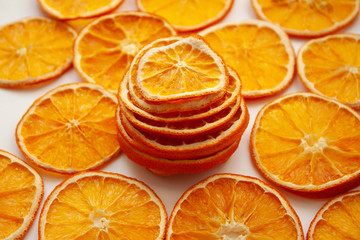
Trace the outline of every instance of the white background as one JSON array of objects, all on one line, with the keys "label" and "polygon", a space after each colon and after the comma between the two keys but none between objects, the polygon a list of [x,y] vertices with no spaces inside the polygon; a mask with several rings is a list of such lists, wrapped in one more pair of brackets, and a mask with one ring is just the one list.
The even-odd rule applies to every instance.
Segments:
[{"label": "white background", "polygon": [[[115,172],[139,179],[144,182],[154,190],[162,200],[166,208],[169,216],[174,205],[184,191],[197,182],[215,173],[233,173],[251,176],[263,179],[251,163],[249,152],[249,138],[252,126],[257,113],[264,104],[282,95],[293,92],[300,91],[306,91],[297,75],[290,87],[282,93],[275,96],[257,100],[248,100],[246,101],[250,114],[250,122],[242,138],[240,145],[234,155],[225,163],[211,170],[201,173],[189,175],[177,175],[166,177],[159,177],[149,172],[144,168],[133,163],[123,154],[102,169],[103,171]],[[59,85],[74,82],[82,82],[82,80],[77,74],[72,68],[56,80],[39,87],[24,89],[0,89],[0,149],[7,151],[25,160],[25,158],[17,147],[15,139],[15,129],[18,122],[34,100],[40,97],[45,93]],[[36,0],[0,0],[0,25],[4,25],[28,16],[47,16],[40,8]],[[278,188],[288,199],[298,214],[302,223],[305,235],[313,217],[327,199],[317,200],[302,198]],[[255,19],[257,18],[252,8],[249,0],[235,0],[233,7],[229,13],[222,22],[229,22],[238,20]],[[43,202],[55,186],[62,181],[65,177],[52,176],[40,170],[40,173],[43,178],[45,186],[45,194]],[[357,18],[352,24],[340,32],[360,33],[360,18]],[[25,239],[37,239],[38,216],[37,216]],[[135,4],[135,0],[125,0],[119,9],[120,11],[133,10],[137,10]],[[295,38],[291,38],[296,53],[300,46],[307,41],[307,39]]]}]

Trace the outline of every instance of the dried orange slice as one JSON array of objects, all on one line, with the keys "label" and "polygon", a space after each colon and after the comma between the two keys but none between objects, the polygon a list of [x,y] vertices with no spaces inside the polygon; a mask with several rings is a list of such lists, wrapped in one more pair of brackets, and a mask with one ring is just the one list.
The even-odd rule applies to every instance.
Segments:
[{"label": "dried orange slice", "polygon": [[164,235],[167,216],[165,208],[163,204],[156,194],[146,185],[138,180],[114,173],[96,172],[84,172],[72,176],[56,187],[47,199],[42,210],[39,221],[39,240],[66,239],[119,239],[158,240],[163,239]]},{"label": "dried orange slice", "polygon": [[358,147],[360,143],[360,118],[359,114],[347,106],[336,101],[309,93],[295,93],[277,99],[263,107],[259,112],[254,124],[250,141],[251,154],[256,166],[265,177],[274,183],[294,192],[311,197],[323,197],[346,191],[357,183],[360,179],[360,152]]},{"label": "dried orange slice", "polygon": [[69,19],[86,18],[95,16],[102,15],[113,10],[119,6],[124,0],[104,0],[100,1],[96,0],[79,0],[75,1],[69,0],[62,1],[52,0],[38,0],[39,3],[43,10],[52,16],[58,19]]},{"label": "dried orange slice", "polygon": [[117,105],[116,97],[98,85],[85,83],[79,83],[60,86],[52,90],[37,100],[33,104],[24,115],[17,127],[16,134],[17,143],[20,149],[29,160],[38,166],[46,170],[66,174],[70,174],[76,172],[99,167],[103,164],[116,156],[120,150],[117,138],[117,129],[115,116]]},{"label": "dried orange slice", "polygon": [[295,55],[290,41],[287,35],[279,27],[267,22],[256,20],[247,20],[239,22],[219,24],[205,30],[200,33],[213,49],[223,57],[226,63],[238,73],[242,81],[243,86],[242,91],[242,95],[246,98],[255,98],[273,95],[283,90],[290,85],[294,75],[295,61]]},{"label": "dried orange slice", "polygon": [[360,191],[356,191],[341,195],[327,202],[318,212],[312,222],[309,229],[307,236],[307,240],[331,240],[360,239],[360,234],[359,227],[360,221],[359,217],[360,211]]},{"label": "dried orange slice", "polygon": [[43,182],[39,174],[26,164],[15,156],[4,151],[0,150],[0,232],[0,239],[11,240],[18,239],[22,239],[33,222],[39,207],[44,193],[43,186]]},{"label": "dried orange slice", "polygon": [[198,30],[219,21],[224,18],[231,8],[234,0],[212,0],[206,1],[202,0],[198,1],[188,0],[181,1],[165,0],[136,0],[138,8],[142,11],[149,12],[156,14],[165,18],[173,25],[175,29],[182,32]]},{"label": "dried orange slice", "polygon": [[318,36],[330,33],[342,28],[352,22],[356,17],[359,11],[360,2],[356,0],[339,1],[327,0],[317,1],[319,0],[304,0],[286,1],[252,0],[252,6],[259,18],[278,24],[289,34],[299,36]]},{"label": "dried orange slice", "polygon": [[233,174],[216,174],[196,184],[187,190],[185,192],[175,205],[169,220],[166,231],[166,240],[194,239],[209,239],[213,240],[230,239],[266,239],[289,240],[304,240],[303,232],[300,220],[296,213],[288,201],[276,189],[257,179]]},{"label": "dried orange slice", "polygon": [[74,67],[85,81],[100,84],[108,90],[114,93],[118,92],[120,82],[127,71],[134,57],[142,47],[157,39],[171,36],[176,34],[172,27],[163,19],[157,16],[148,13],[132,12],[121,12],[103,16],[87,25],[79,34],[74,47]]},{"label": "dried orange slice", "polygon": [[299,76],[306,88],[315,93],[335,99],[344,103],[354,108],[360,108],[360,91],[359,87],[360,73],[360,35],[350,34],[337,34],[309,41],[300,49],[297,58],[297,66]]},{"label": "dried orange slice", "polygon": [[216,93],[226,90],[228,83],[228,73],[224,61],[199,37],[196,35],[184,38],[176,42],[165,46],[150,48],[140,59],[138,65],[136,79],[136,85],[145,99],[150,101],[165,102],[171,100],[185,99],[187,98],[205,96],[212,93]]},{"label": "dried orange slice", "polygon": [[65,24],[57,21],[42,17],[31,17],[0,27],[0,87],[18,87],[31,86],[54,78],[60,75],[71,66],[73,58],[73,44],[76,37],[76,32],[72,28]]}]

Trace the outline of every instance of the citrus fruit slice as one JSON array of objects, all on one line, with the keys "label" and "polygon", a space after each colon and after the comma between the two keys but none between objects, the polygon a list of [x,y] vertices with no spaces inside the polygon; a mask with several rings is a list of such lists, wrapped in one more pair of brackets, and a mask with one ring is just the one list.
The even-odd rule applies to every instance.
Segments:
[{"label": "citrus fruit slice", "polygon": [[315,93],[335,99],[344,103],[354,108],[360,108],[360,86],[358,82],[360,78],[360,35],[350,34],[338,34],[312,40],[306,43],[300,50],[297,57],[297,65],[299,76],[306,88]]},{"label": "citrus fruit slice", "polygon": [[136,141],[140,144],[146,146],[146,151],[144,152],[160,158],[177,159],[193,159],[205,157],[220,151],[229,146],[236,140],[239,139],[246,128],[249,120],[249,114],[244,101],[242,99],[240,106],[230,120],[213,131],[204,131],[196,136],[186,139],[180,138],[179,136],[173,137],[169,135],[156,135],[152,132],[147,132],[137,128],[130,123],[123,113],[119,112],[121,121],[118,120],[118,126],[122,125],[128,134]]},{"label": "citrus fruit slice", "polygon": [[74,51],[74,67],[85,81],[100,84],[108,90],[114,93],[118,92],[120,81],[127,71],[134,57],[142,47],[157,39],[170,36],[177,34],[166,21],[159,17],[148,13],[132,12],[122,12],[108,15],[99,18],[87,25],[79,34],[79,36],[75,42]]},{"label": "citrus fruit slice", "polygon": [[156,194],[146,185],[138,180],[114,173],[96,172],[84,172],[72,176],[56,187],[46,200],[39,219],[39,240],[66,239],[119,239],[158,240],[163,239],[164,235],[167,216],[165,208],[163,204]]},{"label": "citrus fruit slice", "polygon": [[138,65],[136,79],[136,85],[140,91],[142,96],[147,100],[161,102],[172,100],[184,99],[194,97],[205,96],[212,93],[216,93],[226,90],[228,83],[228,73],[225,64],[221,58],[203,41],[201,37],[196,35],[187,37],[166,46],[156,47],[149,49],[140,59]]},{"label": "citrus fruit slice", "polygon": [[303,240],[304,238],[301,223],[296,213],[289,203],[278,191],[267,184],[257,179],[233,174],[218,174],[201,181],[185,191],[174,207],[169,220],[166,231],[166,240],[194,239],[209,239],[213,240],[230,239],[263,239],[292,240]]},{"label": "citrus fruit slice", "polygon": [[242,95],[246,98],[255,98],[273,95],[283,90],[290,85],[294,75],[295,61],[295,55],[290,41],[287,35],[279,27],[267,22],[256,20],[245,20],[247,21],[220,24],[209,28],[200,33],[213,49],[223,57],[226,63],[236,71],[239,75],[243,84]]},{"label": "citrus fruit slice", "polygon": [[[224,97],[208,106],[198,108],[199,104],[200,106],[207,105],[208,99],[201,99],[195,102],[193,101],[177,104],[169,104],[153,105],[145,104],[138,107],[138,102],[135,98],[131,96],[131,90],[128,89],[128,81],[124,80],[122,81],[118,96],[119,102],[125,106],[129,110],[135,114],[153,121],[164,122],[180,122],[204,118],[217,113],[233,104],[241,90],[241,82],[236,72],[228,67],[229,75],[229,84]],[[148,112],[155,110],[163,113]],[[170,108],[172,110],[175,110],[171,112],[168,112]]]},{"label": "citrus fruit slice", "polygon": [[[226,162],[237,149],[239,143],[241,138],[241,134],[233,138],[235,139],[229,146],[222,150],[208,156],[204,157],[189,159],[184,158],[176,160],[162,157],[158,157],[153,155],[154,150],[140,143],[135,140],[129,135],[121,124],[119,124],[119,139],[121,147],[123,151],[127,156],[131,160],[136,163],[144,167],[149,168],[150,171],[158,175],[166,176],[168,175],[184,173],[196,173],[208,170],[222,163]],[[117,121],[120,122],[120,119]]]},{"label": "citrus fruit slice", "polygon": [[94,0],[79,0],[75,1],[69,0],[62,1],[52,0],[38,0],[39,3],[43,10],[52,16],[58,19],[69,19],[86,18],[104,14],[113,10],[119,6],[124,0],[104,0],[100,1]]},{"label": "citrus fruit slice", "polygon": [[39,174],[26,164],[15,156],[4,151],[0,150],[0,206],[1,204],[0,213],[0,239],[9,240],[22,239],[30,227],[33,222],[41,202],[44,193],[43,186],[43,182]]},{"label": "citrus fruit slice", "polygon": [[175,29],[182,32],[198,30],[219,21],[224,18],[231,8],[234,0],[212,0],[206,1],[202,0],[198,1],[186,0],[182,1],[164,0],[137,0],[137,4],[138,8],[142,11],[149,12],[156,14],[165,18],[173,25]]},{"label": "citrus fruit slice", "polygon": [[359,11],[360,2],[356,0],[339,1],[327,0],[317,1],[319,0],[313,0],[279,1],[257,0],[252,0],[251,2],[254,9],[259,18],[278,24],[289,34],[299,36],[318,36],[327,34],[335,31],[351,23],[356,17]]},{"label": "citrus fruit slice", "polygon": [[76,37],[76,32],[72,28],[65,24],[57,21],[42,17],[31,17],[0,27],[0,87],[18,87],[31,86],[44,81],[52,79],[60,75],[71,66],[73,58],[73,44]]},{"label": "citrus fruit slice", "polygon": [[252,130],[250,142],[251,155],[257,168],[269,180],[291,191],[311,197],[323,197],[346,191],[360,180],[360,152],[358,147],[360,143],[360,115],[347,106],[336,101],[310,93],[295,93],[277,99],[263,107],[259,112]]},{"label": "citrus fruit slice", "polygon": [[46,170],[65,174],[69,174],[80,171],[96,168],[113,158],[118,154],[120,150],[117,138],[117,129],[115,116],[117,105],[117,98],[98,85],[86,83],[77,83],[60,86],[52,90],[34,102],[33,104],[24,115],[17,126],[16,135],[17,143],[20,149],[29,160],[38,166]]},{"label": "citrus fruit slice", "polygon": [[311,223],[307,236],[307,240],[343,240],[347,239],[351,240],[360,239],[360,232],[358,227],[360,223],[359,215],[360,213],[360,192],[356,191],[341,195],[329,201],[320,209]]}]

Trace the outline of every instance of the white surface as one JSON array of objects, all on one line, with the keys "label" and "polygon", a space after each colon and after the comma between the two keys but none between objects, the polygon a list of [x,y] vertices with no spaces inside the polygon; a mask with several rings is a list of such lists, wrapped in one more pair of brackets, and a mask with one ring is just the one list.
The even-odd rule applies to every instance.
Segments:
[{"label": "white surface", "polygon": [[[139,179],[151,187],[163,201],[169,215],[175,203],[187,188],[201,180],[215,173],[233,173],[251,176],[263,179],[252,165],[248,149],[250,132],[257,113],[262,106],[273,99],[288,93],[305,90],[297,75],[290,87],[282,93],[278,95],[258,100],[248,100],[247,103],[250,114],[250,122],[242,138],[240,145],[234,155],[225,163],[211,170],[201,173],[189,175],[178,175],[167,177],[159,177],[149,172],[144,168],[137,165],[132,162],[123,154],[102,169],[104,171],[116,172]],[[71,69],[62,76],[56,80],[39,87],[19,90],[4,89],[0,89],[0,148],[13,154],[23,159],[25,159],[18,148],[15,141],[15,129],[17,124],[21,117],[32,103],[46,92],[55,87],[66,83],[82,81],[74,69]],[[0,25],[7,24],[27,16],[46,16],[40,8],[36,0],[0,0]],[[313,217],[326,200],[312,200],[296,196],[278,188],[289,200],[299,216],[303,225],[305,235]],[[227,16],[222,22],[228,22],[238,20],[254,19],[256,16],[250,4],[250,0],[235,0],[233,7]],[[50,176],[44,172],[40,172],[45,184],[45,192],[44,201],[54,187],[65,178],[59,177]],[[34,223],[24,239],[30,240],[37,239],[38,215]],[[351,25],[340,32],[360,33],[360,18],[357,18]],[[125,0],[123,4],[120,6],[120,10],[136,10],[135,0]],[[299,48],[307,39],[291,38],[296,53]]]}]

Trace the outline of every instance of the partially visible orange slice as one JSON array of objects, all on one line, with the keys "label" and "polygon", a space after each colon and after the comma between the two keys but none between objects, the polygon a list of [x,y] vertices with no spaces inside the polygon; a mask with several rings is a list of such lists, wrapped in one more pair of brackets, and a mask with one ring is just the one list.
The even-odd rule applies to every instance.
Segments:
[{"label": "partially visible orange slice", "polygon": [[160,240],[164,238],[165,228],[167,217],[166,211],[164,205],[155,193],[146,185],[138,180],[114,173],[96,172],[84,172],[72,176],[56,187],[46,200],[39,219],[39,240],[72,239],[80,240],[93,239],[115,239]]},{"label": "partially visible orange slice", "polygon": [[150,48],[140,59],[138,65],[136,79],[136,86],[140,91],[142,96],[147,100],[160,102],[204,96],[212,93],[216,93],[226,90],[228,83],[228,74],[224,61],[199,37],[196,35],[184,38],[178,41],[165,46]]},{"label": "partially visible orange slice", "polygon": [[287,200],[275,189],[263,182],[257,179],[233,174],[216,174],[196,184],[187,190],[178,201],[174,207],[169,220],[166,231],[166,240],[205,239],[213,240],[236,239],[252,239],[303,240],[304,238],[301,223],[296,213]]},{"label": "partially visible orange slice", "polygon": [[17,127],[16,136],[17,143],[20,149],[29,160],[38,166],[46,170],[66,174],[71,174],[80,171],[96,168],[115,157],[119,153],[120,149],[117,137],[117,131],[115,113],[117,106],[117,98],[98,85],[85,83],[78,83],[60,86],[52,90],[34,102],[33,104],[24,115]]},{"label": "partially visible orange slice", "polygon": [[277,24],[283,28],[288,34],[299,36],[307,36],[307,37],[324,35],[335,31],[351,23],[356,17],[359,11],[360,1],[356,0],[337,1],[329,0],[302,0],[288,1],[278,0],[274,1],[264,0],[251,0],[252,5],[256,13],[260,18]]},{"label": "partially visible orange slice", "polygon": [[335,99],[344,103],[356,109],[360,108],[360,35],[350,34],[337,34],[309,41],[300,49],[297,58],[297,65],[299,77],[307,89],[315,93]]},{"label": "partially visible orange slice", "polygon": [[142,47],[157,39],[171,36],[176,34],[175,30],[163,19],[157,16],[148,13],[134,12],[122,12],[100,17],[82,29],[75,43],[74,50],[74,67],[85,81],[100,84],[108,90],[114,93],[118,92],[120,82],[129,68],[134,57]]},{"label": "partially visible orange slice", "polygon": [[69,0],[58,1],[56,0],[38,0],[39,3],[43,10],[52,16],[58,19],[69,19],[86,18],[101,15],[111,11],[119,6],[124,0],[100,0],[102,1],[94,0],[75,0],[77,1]]},{"label": "partially visible orange slice", "polygon": [[356,191],[341,195],[329,201],[320,209],[311,223],[307,235],[307,240],[343,240],[347,239],[351,240],[360,239],[360,233],[359,229],[360,219],[359,220],[360,212],[360,191]]},{"label": "partially visible orange slice", "polygon": [[20,87],[31,86],[54,78],[60,75],[71,66],[73,58],[73,44],[77,34],[72,28],[65,24],[54,20],[42,17],[31,17],[0,27],[0,87]]},{"label": "partially visible orange slice", "polygon": [[311,197],[321,197],[330,196],[347,190],[355,186],[360,180],[360,115],[349,107],[334,100],[309,93],[295,93],[277,99],[263,107],[259,112],[254,124],[251,135],[250,144],[251,155],[256,166],[265,177],[274,183],[294,192]]},{"label": "partially visible orange slice", "polygon": [[245,98],[255,98],[273,95],[282,91],[289,86],[294,76],[295,60],[295,55],[290,40],[284,31],[273,24],[257,20],[246,20],[246,21],[227,23],[216,25],[201,32],[200,33],[213,49],[223,57],[226,63],[236,71],[239,75],[243,84],[242,93]]},{"label": "partially visible orange slice", "polygon": [[44,193],[43,186],[43,182],[39,174],[36,172],[29,166],[15,156],[4,151],[0,150],[0,232],[0,239],[11,240],[22,239],[30,227],[34,220],[42,199]]},{"label": "partially visible orange slice", "polygon": [[177,1],[169,0],[137,0],[138,7],[141,11],[150,12],[156,14],[165,18],[174,26],[176,30],[184,32],[188,31],[192,31],[200,29],[219,21],[226,16],[226,15],[230,10],[233,4],[233,0],[200,0],[196,1],[190,0]]}]

